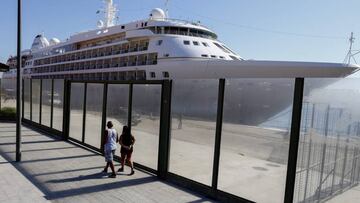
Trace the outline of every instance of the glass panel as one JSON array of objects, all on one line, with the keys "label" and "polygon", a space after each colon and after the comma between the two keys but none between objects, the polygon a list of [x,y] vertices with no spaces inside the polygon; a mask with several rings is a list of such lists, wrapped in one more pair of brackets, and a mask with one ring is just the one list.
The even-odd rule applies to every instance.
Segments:
[{"label": "glass panel", "polygon": [[40,121],[40,99],[41,95],[40,94],[40,90],[41,80],[37,79],[33,79],[32,82],[32,121],[39,123]]},{"label": "glass panel", "polygon": [[215,135],[217,106],[218,88],[218,80],[173,80],[172,101],[172,121],[171,138],[170,171],[177,174],[201,183],[211,185],[212,175]]},{"label": "glass panel", "polygon": [[123,126],[127,125],[128,119],[128,111],[129,89],[129,85],[117,84],[111,84],[113,85],[108,85],[107,112],[107,121],[111,120],[113,122],[114,126],[120,136]]},{"label": "glass panel", "polygon": [[58,130],[61,131],[62,131],[63,125],[63,110],[64,86],[64,80],[60,79],[55,79],[54,82],[54,87],[53,106],[53,128]]},{"label": "glass panel", "polygon": [[1,79],[1,108],[8,107],[12,108],[16,108],[16,79]]},{"label": "glass panel", "polygon": [[82,141],[82,135],[83,129],[82,131],[83,123],[83,115],[84,95],[85,85],[82,83],[72,83],[71,86],[70,108],[70,120],[69,137],[73,138],[79,141]]},{"label": "glass panel", "polygon": [[158,158],[159,130],[160,123],[159,119],[160,117],[161,95],[161,85],[134,85],[133,88],[132,130],[132,133],[136,140],[134,148],[134,161],[140,164],[144,165],[153,169],[157,169]]},{"label": "glass panel", "polygon": [[49,79],[44,79],[42,83],[42,115],[41,124],[45,126],[50,127],[51,111],[51,91],[52,81]]},{"label": "glass panel", "polygon": [[283,202],[286,178],[289,144],[292,108],[294,89],[294,79],[230,79],[226,81],[224,103],[223,123],[220,158],[218,186],[220,190],[257,202],[263,202],[272,203]]},{"label": "glass panel", "polygon": [[31,80],[29,79],[25,79],[24,82],[24,118],[30,120],[30,102],[31,98],[30,91],[30,84]]},{"label": "glass panel", "polygon": [[360,108],[359,110],[360,96],[359,89],[360,85],[360,81],[357,77],[352,79],[305,79],[305,86],[302,117],[301,130],[298,154],[296,180],[294,198],[294,202],[357,202],[359,197],[358,192],[360,188],[358,185],[360,178],[360,153],[359,149],[360,143]]},{"label": "glass panel", "polygon": [[100,149],[101,141],[102,108],[103,102],[103,91],[104,85],[102,84],[88,84],[87,87],[86,113],[85,132],[85,143],[86,143],[99,149]]}]

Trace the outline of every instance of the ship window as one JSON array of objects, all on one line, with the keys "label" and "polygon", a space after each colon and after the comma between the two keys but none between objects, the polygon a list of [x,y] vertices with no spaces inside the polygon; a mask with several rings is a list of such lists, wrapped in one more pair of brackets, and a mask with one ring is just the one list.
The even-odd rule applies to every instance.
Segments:
[{"label": "ship window", "polygon": [[145,22],[144,26],[147,26],[147,22]]},{"label": "ship window", "polygon": [[156,76],[155,72],[150,72],[150,74],[151,78],[155,78]]},{"label": "ship window", "polygon": [[125,26],[121,26],[121,29],[125,29]]},{"label": "ship window", "polygon": [[215,45],[226,53],[231,53],[228,51],[219,44],[218,43],[214,43]]},{"label": "ship window", "polygon": [[205,57],[206,57],[207,59],[208,55],[204,54],[200,56]]},{"label": "ship window", "polygon": [[230,55],[229,56],[234,60],[239,60],[237,57]]},{"label": "ship window", "polygon": [[190,45],[190,41],[186,40],[184,42],[185,45]]},{"label": "ship window", "polygon": [[224,59],[226,58],[223,56],[219,56],[219,58]]},{"label": "ship window", "polygon": [[165,78],[169,78],[169,73],[167,72],[163,72],[163,77]]},{"label": "ship window", "polygon": [[217,58],[216,55],[211,55],[211,58]]},{"label": "ship window", "polygon": [[209,47],[209,46],[206,42],[202,42],[202,43],[205,47]]},{"label": "ship window", "polygon": [[163,40],[158,40],[158,41],[157,45],[160,46],[163,42]]},{"label": "ship window", "polygon": [[230,52],[236,55],[236,53],[234,53],[231,49],[224,45],[221,45]]},{"label": "ship window", "polygon": [[199,42],[195,41],[193,41],[193,44],[197,46],[199,46]]}]

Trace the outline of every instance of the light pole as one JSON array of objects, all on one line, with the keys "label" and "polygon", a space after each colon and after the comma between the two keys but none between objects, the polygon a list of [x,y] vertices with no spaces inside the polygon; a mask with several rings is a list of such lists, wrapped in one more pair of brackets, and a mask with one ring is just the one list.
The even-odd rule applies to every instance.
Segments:
[{"label": "light pole", "polygon": [[22,81],[21,66],[22,66],[21,49],[21,0],[18,0],[17,21],[17,84],[17,88],[16,97],[17,95],[16,102],[16,161],[19,162],[21,161],[21,110],[22,112],[21,105],[21,95],[22,89],[21,91],[22,84],[21,86]]}]

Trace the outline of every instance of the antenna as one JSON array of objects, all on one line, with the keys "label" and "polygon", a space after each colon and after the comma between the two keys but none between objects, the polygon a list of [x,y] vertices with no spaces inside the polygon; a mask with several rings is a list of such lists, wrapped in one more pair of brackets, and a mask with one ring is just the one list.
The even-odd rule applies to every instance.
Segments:
[{"label": "antenna", "polygon": [[168,7],[169,3],[170,0],[165,0],[165,10],[166,18],[169,18],[169,11]]},{"label": "antenna", "polygon": [[353,45],[355,41],[355,38],[353,33],[352,31],[349,39],[350,47],[349,45],[349,50],[344,60],[344,63],[349,64],[351,63],[351,58],[357,65],[357,62],[354,56],[360,53],[360,51],[358,50],[353,50]]}]

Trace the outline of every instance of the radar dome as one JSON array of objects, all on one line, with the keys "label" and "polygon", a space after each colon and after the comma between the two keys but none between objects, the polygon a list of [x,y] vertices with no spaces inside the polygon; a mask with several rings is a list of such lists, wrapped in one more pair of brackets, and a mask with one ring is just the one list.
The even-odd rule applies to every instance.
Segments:
[{"label": "radar dome", "polygon": [[37,35],[34,40],[31,48],[32,51],[38,50],[49,46],[50,44],[48,40],[43,36],[41,35]]},{"label": "radar dome", "polygon": [[155,20],[164,20],[166,18],[166,14],[165,13],[162,9],[158,8],[156,8],[152,10],[150,14],[150,19]]},{"label": "radar dome", "polygon": [[52,46],[60,43],[60,40],[56,38],[54,38],[50,39],[50,43],[49,41],[50,46]]}]

